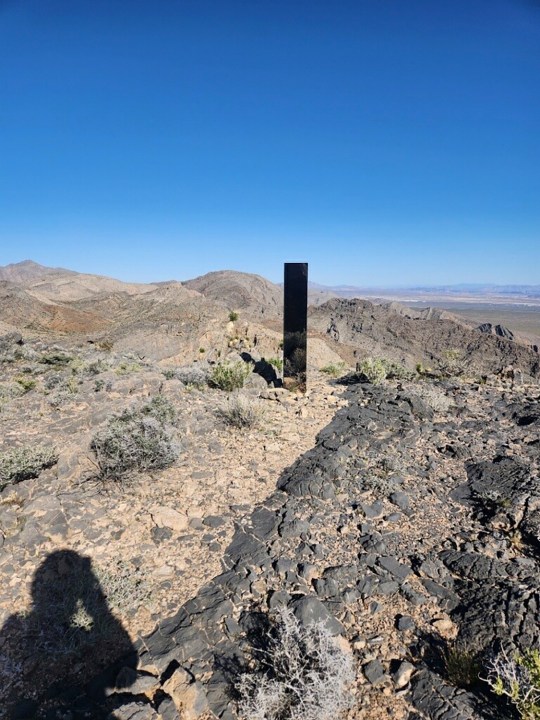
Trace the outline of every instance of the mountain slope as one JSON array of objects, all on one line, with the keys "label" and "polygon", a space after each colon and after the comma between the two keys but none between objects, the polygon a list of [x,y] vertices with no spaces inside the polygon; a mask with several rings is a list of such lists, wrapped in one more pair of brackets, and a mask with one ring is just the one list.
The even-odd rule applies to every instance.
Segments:
[{"label": "mountain slope", "polygon": [[418,363],[443,365],[447,362],[449,353],[457,353],[464,368],[483,373],[497,372],[510,365],[521,367],[524,372],[535,377],[540,375],[540,355],[531,349],[504,338],[484,333],[455,321],[450,314],[443,311],[412,311],[394,304],[376,305],[364,300],[346,300],[334,299],[319,307],[310,308],[309,321],[311,328],[322,333],[337,345],[347,346],[353,353],[348,357],[382,356],[414,368]]},{"label": "mountain slope", "polygon": [[260,315],[266,317],[278,317],[282,314],[283,292],[281,288],[262,277],[257,275],[227,270],[223,271],[212,272],[188,281],[184,283],[185,286],[202,294],[206,297],[226,306],[230,311],[242,310],[250,314]]},{"label": "mountain slope", "polygon": [[129,283],[103,276],[81,273],[61,268],[51,268],[40,265],[32,261],[27,260],[20,263],[0,267],[0,281],[5,280],[25,288],[27,292],[44,301],[63,302],[79,300],[105,292],[125,292],[129,294],[136,294],[149,292],[157,288],[155,284]]}]

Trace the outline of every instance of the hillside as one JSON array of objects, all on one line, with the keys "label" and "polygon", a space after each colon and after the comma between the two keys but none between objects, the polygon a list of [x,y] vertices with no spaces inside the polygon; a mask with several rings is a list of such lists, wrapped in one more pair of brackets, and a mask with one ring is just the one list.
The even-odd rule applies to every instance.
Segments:
[{"label": "hillside", "polygon": [[149,284],[126,283],[112,278],[96,275],[81,273],[61,268],[50,268],[28,260],[23,262],[0,267],[0,280],[8,281],[26,289],[28,293],[44,301],[61,302],[75,301],[106,292],[124,292],[130,294],[146,293],[154,290],[157,286]]},{"label": "hillside", "polygon": [[463,322],[457,322],[451,314],[440,310],[410,310],[394,303],[377,305],[365,300],[346,300],[334,299],[320,306],[309,309],[309,322],[311,327],[326,335],[328,339],[345,350],[350,362],[365,356],[385,357],[414,369],[420,363],[438,368],[448,362],[449,353],[461,362],[463,371],[487,374],[500,371],[507,366],[517,366],[530,376],[538,377],[540,373],[540,355],[534,349],[526,347],[506,338],[472,328]]},{"label": "hillside", "polygon": [[[259,276],[231,271],[213,272],[185,282],[133,285],[112,279],[55,268],[46,268],[30,261],[0,268],[0,277],[12,279],[1,282],[2,305],[0,322],[9,328],[81,342],[88,340],[114,345],[120,350],[159,360],[187,361],[196,357],[199,350],[221,353],[233,346],[248,348],[258,343],[259,353],[274,355],[282,332],[282,289]],[[488,373],[514,364],[533,377],[538,373],[538,353],[509,332],[484,325],[482,333],[471,323],[447,311],[435,308],[411,309],[394,302],[377,304],[364,300],[331,299],[323,304],[309,307],[309,330],[311,338],[311,362],[320,367],[333,356],[353,365],[367,355],[386,357],[414,369],[418,363],[438,367],[446,362],[448,352],[463,354],[463,368],[479,373]],[[231,324],[229,320],[230,311],[239,318]]]},{"label": "hillside", "polygon": [[236,311],[241,310],[253,315],[271,319],[282,315],[283,295],[282,288],[257,275],[238,272],[229,270],[225,271],[212,272],[184,283],[186,287],[193,289],[216,302],[224,304],[229,310]]}]

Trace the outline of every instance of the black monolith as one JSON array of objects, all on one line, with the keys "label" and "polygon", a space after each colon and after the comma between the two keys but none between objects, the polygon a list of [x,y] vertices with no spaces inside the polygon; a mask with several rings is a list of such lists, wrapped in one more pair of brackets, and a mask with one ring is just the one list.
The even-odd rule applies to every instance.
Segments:
[{"label": "black monolith", "polygon": [[284,386],[289,389],[305,392],[307,377],[306,369],[307,361],[307,301],[308,263],[284,263],[284,320],[283,361]]}]

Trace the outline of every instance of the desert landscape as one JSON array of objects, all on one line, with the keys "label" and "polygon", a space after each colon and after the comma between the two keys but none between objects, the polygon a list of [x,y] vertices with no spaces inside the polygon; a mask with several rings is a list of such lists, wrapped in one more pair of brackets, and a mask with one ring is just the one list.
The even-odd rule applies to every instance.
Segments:
[{"label": "desert landscape", "polygon": [[133,284],[25,261],[0,268],[0,672],[0,717],[140,720],[313,718],[469,720],[535,718],[540,712],[538,645],[540,639],[539,546],[540,357],[534,327],[513,326],[511,314],[466,319],[445,309],[410,307],[384,298],[318,297],[308,311],[308,386],[305,395],[282,388],[282,288],[259,276],[226,270],[185,281]]}]

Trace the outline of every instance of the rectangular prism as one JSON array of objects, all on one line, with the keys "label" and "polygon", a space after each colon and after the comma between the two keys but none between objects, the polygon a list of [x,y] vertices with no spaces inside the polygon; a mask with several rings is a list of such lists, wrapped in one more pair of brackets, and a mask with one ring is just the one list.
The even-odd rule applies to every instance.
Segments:
[{"label": "rectangular prism", "polygon": [[284,326],[283,349],[283,369],[284,385],[287,389],[305,392],[307,385],[307,308],[308,286],[308,263],[284,263]]}]

